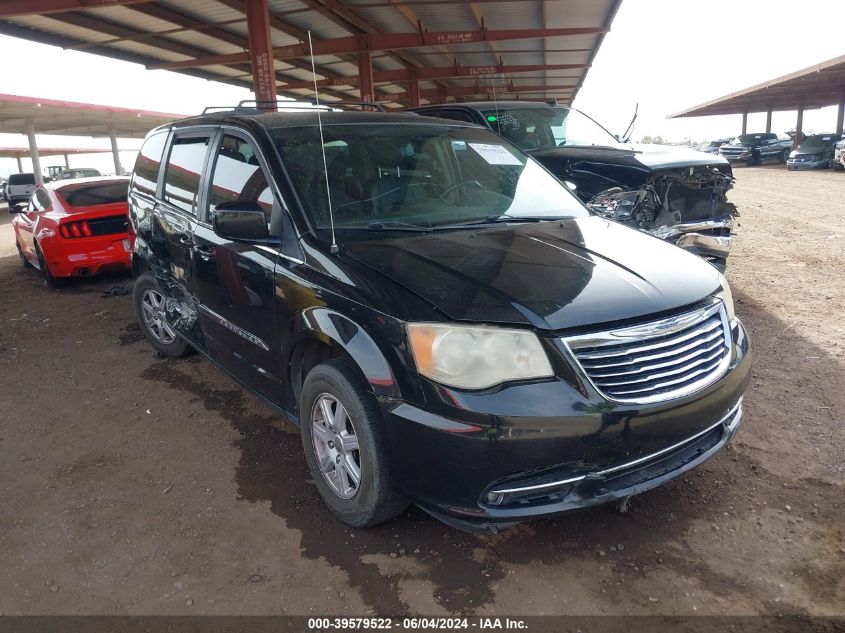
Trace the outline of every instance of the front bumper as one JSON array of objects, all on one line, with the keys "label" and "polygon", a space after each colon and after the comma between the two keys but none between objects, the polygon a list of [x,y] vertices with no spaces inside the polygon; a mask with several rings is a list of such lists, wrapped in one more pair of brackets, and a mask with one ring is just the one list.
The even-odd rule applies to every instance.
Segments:
[{"label": "front bumper", "polygon": [[789,158],[787,161],[787,168],[791,170],[797,170],[826,169],[830,167],[830,159],[824,158],[809,160]]},{"label": "front bumper", "polygon": [[51,274],[55,277],[90,276],[110,271],[131,269],[131,255],[128,236],[112,235],[101,237],[94,237],[75,240],[56,237],[52,245],[44,244],[44,252]]},{"label": "front bumper", "polygon": [[719,219],[663,226],[654,231],[649,231],[652,235],[670,242],[703,258],[723,260],[727,258],[732,244],[732,229],[735,221],[730,217],[719,218]]},{"label": "front bumper", "polygon": [[724,447],[740,426],[742,396],[750,377],[751,357],[743,327],[737,320],[729,369],[717,382],[690,396],[652,405],[622,405],[610,402],[593,391],[584,393],[563,380],[517,384],[482,394],[460,394],[429,383],[426,409],[386,398],[380,401],[389,432],[393,473],[400,492],[429,512],[448,523],[464,529],[496,530],[530,518],[606,503],[654,488],[701,464]]}]

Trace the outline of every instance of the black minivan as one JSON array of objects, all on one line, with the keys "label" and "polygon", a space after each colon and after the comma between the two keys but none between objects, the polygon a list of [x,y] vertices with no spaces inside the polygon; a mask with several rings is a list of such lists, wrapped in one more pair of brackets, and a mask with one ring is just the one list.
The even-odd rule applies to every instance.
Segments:
[{"label": "black minivan", "polygon": [[537,162],[496,134],[477,126],[407,114],[302,110],[273,113],[237,109],[183,120],[152,130],[144,142],[130,184],[135,309],[140,326],[156,350],[173,357],[197,350],[300,426],[305,456],[318,491],[331,510],[349,525],[364,527],[392,518],[413,502],[447,523],[461,528],[494,530],[528,518],[621,499],[657,486],[714,456],[738,430],[751,362],[748,341],[724,277],[713,266],[663,241],[588,213],[582,203]]}]

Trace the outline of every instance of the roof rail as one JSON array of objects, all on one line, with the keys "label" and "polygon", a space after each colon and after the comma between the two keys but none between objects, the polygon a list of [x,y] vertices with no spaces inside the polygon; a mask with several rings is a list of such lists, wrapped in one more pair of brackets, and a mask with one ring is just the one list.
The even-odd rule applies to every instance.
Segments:
[{"label": "roof rail", "polygon": [[306,98],[301,101],[270,101],[242,100],[235,106],[209,106],[203,109],[202,115],[217,112],[230,112],[238,114],[260,114],[268,111],[261,106],[270,106],[274,110],[302,110],[311,111],[318,107],[322,110],[330,110],[340,107],[357,107],[364,108],[368,107],[382,113],[387,111],[382,104],[365,101],[335,101],[331,102],[325,101],[319,103],[313,98]]}]

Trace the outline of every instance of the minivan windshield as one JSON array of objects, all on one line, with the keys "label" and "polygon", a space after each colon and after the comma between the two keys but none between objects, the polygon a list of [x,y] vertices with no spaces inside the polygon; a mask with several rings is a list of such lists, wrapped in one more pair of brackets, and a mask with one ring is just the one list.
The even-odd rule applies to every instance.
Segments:
[{"label": "minivan windshield", "polygon": [[520,108],[510,107],[496,109],[492,108],[482,112],[492,129],[522,149],[531,150],[562,146],[581,146],[624,147],[614,136],[593,120],[579,111],[565,107],[549,106]]},{"label": "minivan windshield", "polygon": [[[562,184],[535,161],[499,137],[484,129],[416,124],[325,125],[323,129],[325,156],[335,229],[433,229],[485,222],[554,219],[587,216],[587,210]],[[272,130],[274,141],[302,204],[316,229],[330,228],[329,207],[319,128],[309,126]]]}]

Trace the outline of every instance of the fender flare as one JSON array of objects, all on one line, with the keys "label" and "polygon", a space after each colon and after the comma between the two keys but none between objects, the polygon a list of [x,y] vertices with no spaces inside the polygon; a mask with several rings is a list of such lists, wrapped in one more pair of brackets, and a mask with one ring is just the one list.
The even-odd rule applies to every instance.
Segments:
[{"label": "fender flare", "polygon": [[339,350],[356,364],[353,369],[358,371],[373,393],[380,396],[402,398],[402,392],[390,363],[376,342],[364,327],[343,314],[326,307],[316,307],[307,309],[300,313],[292,346],[288,355],[288,369],[292,371],[297,349],[309,340],[316,341]]}]

